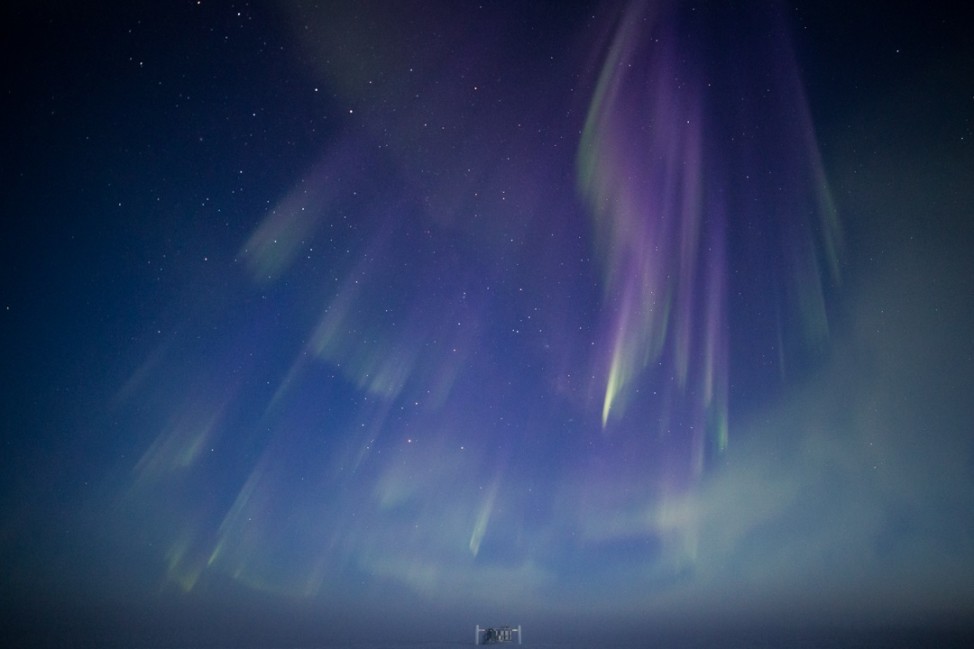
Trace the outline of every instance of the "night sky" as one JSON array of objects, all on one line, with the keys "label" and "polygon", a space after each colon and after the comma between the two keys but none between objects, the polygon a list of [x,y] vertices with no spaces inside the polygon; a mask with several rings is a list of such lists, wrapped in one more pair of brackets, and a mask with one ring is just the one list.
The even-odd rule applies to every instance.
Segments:
[{"label": "night sky", "polygon": [[951,627],[974,617],[974,45],[966,19],[938,3],[830,3],[610,2],[6,2],[3,23],[2,279],[2,446],[0,450],[0,596],[4,633],[41,644],[274,646],[382,639],[468,640],[474,624],[523,624],[526,639],[716,633],[731,629]]}]

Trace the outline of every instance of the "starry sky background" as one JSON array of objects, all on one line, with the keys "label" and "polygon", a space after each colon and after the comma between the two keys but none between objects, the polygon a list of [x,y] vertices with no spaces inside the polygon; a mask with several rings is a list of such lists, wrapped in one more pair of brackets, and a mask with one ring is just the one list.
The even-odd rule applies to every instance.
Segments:
[{"label": "starry sky background", "polygon": [[5,6],[2,233],[3,449],[0,459],[0,599],[9,628],[51,640],[85,637],[144,643],[277,642],[398,637],[465,638],[473,624],[519,623],[540,638],[599,623],[621,634],[664,629],[952,624],[974,613],[974,380],[972,220],[974,54],[961,17],[940,5],[876,4],[825,10],[813,2],[728,8],[721,3],[474,3],[433,2],[135,3],[125,7],[54,1]]}]

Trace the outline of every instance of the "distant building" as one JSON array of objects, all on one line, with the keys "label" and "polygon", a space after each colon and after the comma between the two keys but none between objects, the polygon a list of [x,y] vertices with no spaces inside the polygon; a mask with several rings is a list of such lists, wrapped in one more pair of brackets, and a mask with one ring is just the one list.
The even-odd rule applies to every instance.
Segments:
[{"label": "distant building", "polygon": [[504,643],[513,643],[515,640],[519,646],[522,642],[522,634],[520,624],[516,627],[506,626],[481,628],[478,624],[475,628],[475,645],[482,645]]}]

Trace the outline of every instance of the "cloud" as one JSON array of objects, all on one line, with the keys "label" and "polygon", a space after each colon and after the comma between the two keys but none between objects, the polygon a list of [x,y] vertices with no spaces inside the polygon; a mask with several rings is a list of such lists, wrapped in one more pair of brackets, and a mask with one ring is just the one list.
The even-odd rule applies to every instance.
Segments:
[{"label": "cloud", "polygon": [[[699,548],[694,579],[657,601],[663,611],[704,606],[716,613],[792,616],[796,619],[886,622],[953,614],[974,607],[974,409],[968,396],[974,375],[974,348],[968,335],[974,311],[970,289],[970,262],[959,246],[944,246],[938,235],[925,237],[882,235],[882,255],[869,262],[848,295],[849,316],[821,368],[777,404],[734,424],[734,439],[723,466],[684,505],[697,528]],[[889,214],[890,229],[901,234],[915,216],[907,202]],[[896,195],[874,198],[877,211],[896,203]]]}]

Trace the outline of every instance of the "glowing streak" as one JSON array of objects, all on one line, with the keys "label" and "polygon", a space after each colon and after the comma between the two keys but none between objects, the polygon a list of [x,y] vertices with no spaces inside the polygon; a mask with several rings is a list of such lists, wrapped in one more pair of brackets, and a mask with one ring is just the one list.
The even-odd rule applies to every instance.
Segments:
[{"label": "glowing streak", "polygon": [[335,198],[334,184],[329,182],[329,169],[335,164],[332,160],[337,157],[337,153],[321,161],[303,178],[267,214],[242,247],[240,254],[247,264],[255,281],[261,284],[269,283],[279,278],[291,265],[314,234],[322,217]]},{"label": "glowing streak", "polygon": [[[708,446],[720,453],[726,448],[728,435],[728,245],[739,240],[745,252],[770,250],[774,266],[760,271],[772,273],[773,301],[787,299],[801,321],[804,341],[818,342],[828,336],[825,277],[838,278],[841,240],[839,226],[820,160],[806,100],[792,62],[786,61],[772,80],[776,91],[766,122],[756,129],[767,136],[739,141],[738,133],[756,128],[748,115],[728,117],[720,91],[709,79],[728,70],[693,54],[697,35],[682,31],[678,4],[634,1],[619,12],[596,82],[578,150],[577,186],[591,213],[596,250],[602,263],[604,326],[598,374],[604,379],[601,425],[623,418],[632,398],[650,383],[654,386],[649,400],[662,430],[675,423],[690,432],[690,473],[700,475]],[[744,86],[740,96],[749,96],[751,81],[730,79],[730,87]],[[747,225],[731,239],[728,226],[741,223]],[[760,175],[776,178],[778,184],[752,181]],[[770,44],[775,51],[786,51],[777,40]]]},{"label": "glowing streak", "polygon": [[468,544],[470,551],[475,558],[478,555],[480,547],[488,526],[494,507],[495,500],[498,489],[498,481],[495,480],[491,485],[482,503]]},{"label": "glowing streak", "polygon": [[140,459],[135,468],[139,482],[159,478],[167,473],[191,467],[200,459],[206,448],[209,448],[220,424],[223,420],[226,403],[219,404],[187,405],[179,416],[168,428],[159,434],[150,447]]},{"label": "glowing streak", "polygon": [[[692,89],[672,84],[673,54],[662,46],[653,52],[649,73],[649,90],[632,91],[634,63],[645,57],[641,39],[647,27],[649,8],[645,3],[631,3],[621,18],[600,75],[580,143],[578,183],[593,212],[598,248],[604,259],[606,300],[616,314],[601,417],[604,426],[614,411],[620,412],[637,376],[667,349],[667,332],[674,331],[670,347],[677,386],[684,390],[691,374],[694,343],[694,315],[701,232],[701,146],[699,102]],[[633,114],[644,114],[648,129],[633,122]]]}]

